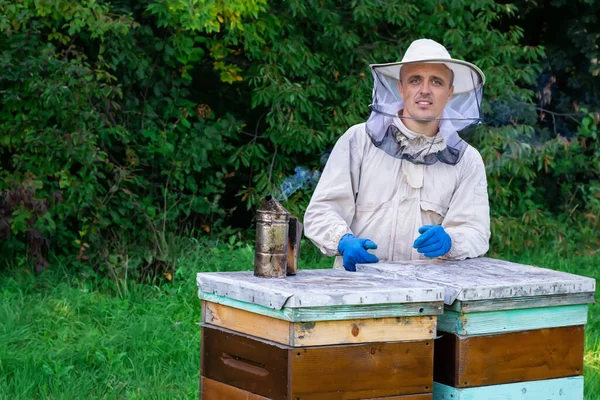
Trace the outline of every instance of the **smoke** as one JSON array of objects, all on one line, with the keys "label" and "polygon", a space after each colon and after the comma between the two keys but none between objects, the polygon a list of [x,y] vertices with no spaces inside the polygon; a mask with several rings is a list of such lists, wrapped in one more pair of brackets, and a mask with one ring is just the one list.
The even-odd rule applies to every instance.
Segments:
[{"label": "smoke", "polygon": [[310,189],[314,187],[318,181],[321,173],[317,171],[311,171],[305,167],[295,167],[295,175],[286,178],[280,186],[278,196],[275,196],[283,201],[288,200],[290,196],[300,189]]},{"label": "smoke", "polygon": [[320,163],[322,169],[326,164],[328,160],[333,148],[328,148],[330,149],[325,150],[321,156],[320,159]]}]

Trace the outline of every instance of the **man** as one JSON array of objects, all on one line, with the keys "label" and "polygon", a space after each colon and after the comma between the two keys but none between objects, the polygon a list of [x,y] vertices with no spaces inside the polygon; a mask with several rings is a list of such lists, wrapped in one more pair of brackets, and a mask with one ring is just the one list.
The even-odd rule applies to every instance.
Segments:
[{"label": "man", "polygon": [[485,76],[479,68],[468,62],[453,59],[443,46],[431,40],[421,39],[411,43],[400,63],[371,65],[374,81],[372,112],[367,122],[351,127],[337,142],[330,156],[305,214],[304,224],[306,236],[326,255],[337,256],[334,266],[354,271],[357,263],[435,258],[462,259],[481,256],[489,249],[489,209],[485,168],[480,154],[458,136],[458,132],[480,122],[480,105]]}]

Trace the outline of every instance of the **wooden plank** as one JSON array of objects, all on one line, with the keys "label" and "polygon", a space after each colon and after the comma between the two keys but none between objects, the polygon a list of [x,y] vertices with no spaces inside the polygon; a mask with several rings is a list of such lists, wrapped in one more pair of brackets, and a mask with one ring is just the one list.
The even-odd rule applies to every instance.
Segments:
[{"label": "wooden plank", "polygon": [[594,296],[594,292],[588,293],[578,293],[542,296],[528,297],[522,297],[490,300],[464,301],[456,300],[452,305],[444,307],[449,310],[466,313],[516,309],[533,308],[557,306],[595,303]]},{"label": "wooden plank", "polygon": [[410,341],[432,339],[436,336],[436,316],[383,318],[355,320],[304,322],[293,323],[210,302],[204,302],[203,322],[249,335],[295,347],[388,341]]},{"label": "wooden plank", "polygon": [[364,343],[394,341],[415,341],[433,339],[436,334],[436,317],[432,316],[422,317],[403,317],[355,320],[307,322],[303,323],[293,323],[293,330],[291,346],[314,346],[334,344]]},{"label": "wooden plank", "polygon": [[438,330],[461,335],[475,335],[510,332],[567,326],[585,325],[587,321],[587,315],[588,305],[575,305],[538,308],[469,313],[460,313],[449,310],[438,317]]},{"label": "wooden plank", "polygon": [[298,308],[287,310],[293,310],[291,317],[294,322],[306,322],[328,320],[344,320],[374,318],[399,317],[438,315],[443,314],[443,303],[441,300],[437,302],[417,303],[402,303],[375,305],[338,306],[328,307]]},{"label": "wooden plank", "polygon": [[[201,390],[200,399],[207,400],[269,400],[268,398],[240,389],[205,377],[201,377]],[[432,400],[432,393],[422,393],[422,394],[381,397],[364,399],[365,400]]]},{"label": "wooden plank", "polygon": [[206,325],[202,327],[203,333],[202,376],[275,400],[297,399],[360,399],[431,393],[433,380],[433,341],[395,342],[293,348]]},{"label": "wooden plank", "polygon": [[207,400],[269,400],[268,398],[222,383],[205,377],[201,377],[201,394],[200,399]]},{"label": "wooden plank", "polygon": [[288,359],[293,376],[290,382],[291,388],[291,398],[318,400],[345,399],[358,399],[432,392],[433,341],[420,341],[416,342],[375,343],[356,345],[313,347],[292,350]]},{"label": "wooden plank", "polygon": [[211,302],[247,311],[257,314],[263,315],[287,321],[293,321],[293,314],[288,311],[291,309],[285,307],[279,310],[264,306],[237,300],[224,296],[200,292],[199,295],[200,299],[204,302]]},{"label": "wooden plank", "polygon": [[584,388],[583,376],[515,383],[471,388],[456,388],[438,383],[434,381],[433,396],[433,400],[535,400],[541,399],[546,400],[583,400]]},{"label": "wooden plank", "polygon": [[[210,379],[201,376],[201,400],[269,400],[268,398]],[[432,400],[432,392],[412,395],[391,396],[363,399],[366,400]]]},{"label": "wooden plank", "polygon": [[526,381],[543,380],[581,375],[583,371],[584,337],[584,326],[579,326],[544,329],[503,334],[479,336],[458,336],[454,334],[446,334],[435,340],[434,355],[434,381],[459,388],[493,385]]},{"label": "wooden plank", "polygon": [[202,331],[203,352],[202,357],[202,376],[275,400],[283,400],[287,398],[288,386],[288,349],[267,343],[255,340],[234,333],[203,326]]},{"label": "wooden plank", "polygon": [[214,272],[196,274],[200,297],[205,293],[215,294],[279,310],[284,307],[293,308],[350,305],[431,302],[443,301],[443,289],[439,286],[405,277],[394,279],[378,275],[334,269],[324,269],[322,270],[301,270],[295,275],[280,279],[267,279],[254,276],[251,271],[237,272]]},{"label": "wooden plank", "polygon": [[218,304],[204,301],[203,306],[205,310],[203,314],[203,322],[235,331],[285,344],[293,343],[294,338],[290,335],[293,331],[293,327],[291,322],[281,320]]},{"label": "wooden plank", "polygon": [[200,297],[202,300],[224,305],[283,320],[294,322],[304,322],[359,319],[370,318],[380,318],[406,316],[438,315],[443,313],[443,303],[441,300],[437,302],[415,303],[400,303],[365,305],[354,305],[350,306],[346,305],[319,307],[291,308],[285,307],[280,310],[276,310],[272,308],[208,293],[201,293]]},{"label": "wooden plank", "polygon": [[419,260],[362,264],[357,265],[357,271],[382,274],[395,279],[403,277],[410,278],[437,285],[443,286],[445,290],[444,301],[447,305],[451,305],[455,300],[465,301],[565,294],[580,293],[595,293],[595,279],[558,271],[483,257],[464,260]]}]

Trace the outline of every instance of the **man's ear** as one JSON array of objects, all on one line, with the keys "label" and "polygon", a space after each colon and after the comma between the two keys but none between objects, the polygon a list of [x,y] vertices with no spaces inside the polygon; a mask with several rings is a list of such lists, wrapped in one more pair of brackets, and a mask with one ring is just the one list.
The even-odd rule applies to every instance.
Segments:
[{"label": "man's ear", "polygon": [[454,86],[453,84],[450,88],[449,92],[448,101],[452,98],[454,91]]},{"label": "man's ear", "polygon": [[403,88],[401,82],[402,81],[398,81],[397,84],[399,92],[402,98],[404,98],[403,93]]}]

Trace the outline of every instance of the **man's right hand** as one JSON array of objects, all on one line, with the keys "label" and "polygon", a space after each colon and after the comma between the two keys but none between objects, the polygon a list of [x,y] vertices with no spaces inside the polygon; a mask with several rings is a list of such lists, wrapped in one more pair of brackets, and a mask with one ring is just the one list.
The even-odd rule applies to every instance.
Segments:
[{"label": "man's right hand", "polygon": [[357,238],[351,234],[345,234],[340,240],[338,246],[338,251],[343,257],[343,266],[348,271],[356,271],[356,263],[374,263],[379,261],[376,256],[367,252],[367,249],[376,249],[377,245],[371,240],[362,238]]}]

